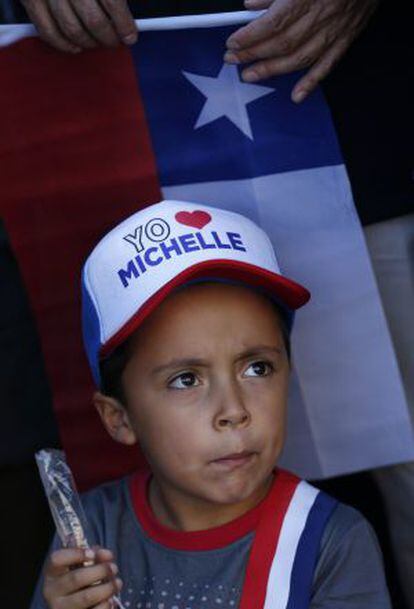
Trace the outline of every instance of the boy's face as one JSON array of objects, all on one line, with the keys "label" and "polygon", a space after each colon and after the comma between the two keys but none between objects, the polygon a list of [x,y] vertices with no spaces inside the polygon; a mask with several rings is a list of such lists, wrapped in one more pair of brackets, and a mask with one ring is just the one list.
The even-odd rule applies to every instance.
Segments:
[{"label": "boy's face", "polygon": [[127,414],[132,432],[144,451],[158,483],[193,502],[227,505],[245,502],[267,484],[283,445],[289,370],[289,364],[277,315],[270,301],[247,288],[212,283],[194,285],[173,294],[149,317],[132,338],[132,354],[123,374],[123,384],[127,402]]}]

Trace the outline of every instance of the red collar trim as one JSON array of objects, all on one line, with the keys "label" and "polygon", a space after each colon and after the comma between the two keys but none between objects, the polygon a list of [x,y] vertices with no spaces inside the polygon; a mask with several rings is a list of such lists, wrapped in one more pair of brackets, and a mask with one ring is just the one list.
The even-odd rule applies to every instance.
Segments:
[{"label": "red collar trim", "polygon": [[236,541],[256,529],[261,513],[265,511],[267,506],[272,505],[274,511],[275,496],[279,494],[281,484],[283,487],[283,476],[279,470],[275,470],[275,477],[271,488],[266,497],[256,506],[241,516],[230,522],[214,528],[192,532],[178,531],[162,525],[156,518],[148,501],[148,486],[152,473],[148,470],[140,470],[131,476],[129,483],[129,489],[133,508],[136,516],[141,526],[150,538],[163,545],[177,550],[198,551],[219,549]]}]

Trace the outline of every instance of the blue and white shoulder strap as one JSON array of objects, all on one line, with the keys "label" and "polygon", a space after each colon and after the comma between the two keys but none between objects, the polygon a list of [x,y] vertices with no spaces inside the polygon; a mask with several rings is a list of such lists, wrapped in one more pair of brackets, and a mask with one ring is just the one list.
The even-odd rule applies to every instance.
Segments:
[{"label": "blue and white shoulder strap", "polygon": [[337,504],[337,501],[288,472],[278,470],[276,480],[271,491],[271,496],[256,531],[247,567],[240,605],[240,609],[309,609],[314,572],[320,548],[321,538],[327,522]]}]

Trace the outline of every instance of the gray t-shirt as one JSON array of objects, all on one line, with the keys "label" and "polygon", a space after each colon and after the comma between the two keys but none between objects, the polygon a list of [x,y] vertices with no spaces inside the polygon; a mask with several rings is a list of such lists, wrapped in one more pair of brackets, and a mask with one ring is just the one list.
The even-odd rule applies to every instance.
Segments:
[{"label": "gray t-shirt", "polygon": [[[103,485],[84,495],[82,500],[91,528],[92,542],[113,550],[124,585],[121,596],[126,609],[235,609],[239,606],[246,568],[255,533],[254,526],[261,509],[261,504],[235,521],[214,529],[190,533],[170,530],[158,523],[146,499],[145,487],[146,479],[141,475]],[[381,555],[375,535],[367,521],[353,508],[338,503],[327,522],[322,537],[313,577],[310,609],[390,609],[391,605],[385,581]],[[30,609],[43,609],[47,607],[41,593],[41,577]]]}]

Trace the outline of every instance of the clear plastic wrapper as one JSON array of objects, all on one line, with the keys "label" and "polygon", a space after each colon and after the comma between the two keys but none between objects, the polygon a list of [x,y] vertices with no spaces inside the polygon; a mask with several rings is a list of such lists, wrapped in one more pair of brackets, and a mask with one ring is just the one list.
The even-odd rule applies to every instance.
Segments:
[{"label": "clear plastic wrapper", "polygon": [[[41,478],[58,534],[63,547],[74,547],[88,549],[90,546],[87,538],[88,524],[74,481],[72,473],[66,461],[63,451],[52,449],[38,451],[35,455]],[[113,596],[114,605],[121,609],[125,609],[118,596]],[[94,563],[84,563],[85,567]]]}]

